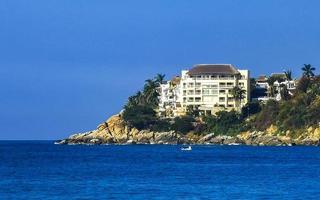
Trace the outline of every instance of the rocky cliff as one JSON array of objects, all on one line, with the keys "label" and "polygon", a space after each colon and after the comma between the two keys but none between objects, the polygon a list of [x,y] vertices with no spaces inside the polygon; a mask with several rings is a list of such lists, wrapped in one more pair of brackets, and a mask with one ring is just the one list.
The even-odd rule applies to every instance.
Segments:
[{"label": "rocky cliff", "polygon": [[186,143],[185,139],[182,135],[178,134],[173,131],[165,132],[154,132],[147,130],[140,130],[140,131],[135,128],[130,128],[124,121],[119,114],[111,117],[105,122],[99,125],[96,130],[90,131],[88,132],[75,134],[66,139],[55,142],[61,144],[171,144]]},{"label": "rocky cliff", "polygon": [[296,136],[289,131],[279,134],[277,127],[273,126],[264,131],[250,131],[241,133],[235,136],[231,136],[217,135],[213,133],[207,134],[195,134],[191,132],[185,135],[182,135],[173,131],[165,132],[153,132],[149,130],[138,130],[127,125],[125,121],[122,119],[120,114],[111,117],[106,121],[98,126],[96,130],[72,135],[69,138],[57,141],[56,144],[213,144],[236,145],[240,144],[247,145],[257,145],[261,146],[266,145],[312,145],[320,145],[320,128],[313,128],[311,127],[306,130],[301,130],[301,133]]}]

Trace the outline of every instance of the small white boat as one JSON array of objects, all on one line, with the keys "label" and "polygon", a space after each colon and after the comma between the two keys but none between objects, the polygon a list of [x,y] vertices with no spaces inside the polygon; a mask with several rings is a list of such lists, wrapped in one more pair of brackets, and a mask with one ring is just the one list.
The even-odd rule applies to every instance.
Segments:
[{"label": "small white boat", "polygon": [[186,147],[181,147],[181,150],[184,151],[191,151],[192,149],[192,147],[190,146]]},{"label": "small white boat", "polygon": [[238,143],[231,143],[227,145],[235,146],[240,145],[239,143]]}]

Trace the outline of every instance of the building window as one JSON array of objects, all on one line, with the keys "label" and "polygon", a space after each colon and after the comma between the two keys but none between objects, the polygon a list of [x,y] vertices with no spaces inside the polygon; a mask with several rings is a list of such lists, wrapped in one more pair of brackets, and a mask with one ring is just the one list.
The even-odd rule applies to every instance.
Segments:
[{"label": "building window", "polygon": [[219,102],[225,102],[225,97],[219,97]]},{"label": "building window", "polygon": [[188,86],[189,87],[193,87],[195,85],[193,83],[189,83]]},{"label": "building window", "polygon": [[227,85],[229,87],[233,86],[234,84],[232,82],[228,82]]},{"label": "building window", "polygon": [[192,90],[188,90],[188,94],[187,92],[188,95],[193,95],[194,93],[194,91]]},{"label": "building window", "polygon": [[209,93],[209,89],[203,89],[202,92],[204,95],[208,95]]},{"label": "building window", "polygon": [[186,88],[186,83],[183,83],[183,88]]}]

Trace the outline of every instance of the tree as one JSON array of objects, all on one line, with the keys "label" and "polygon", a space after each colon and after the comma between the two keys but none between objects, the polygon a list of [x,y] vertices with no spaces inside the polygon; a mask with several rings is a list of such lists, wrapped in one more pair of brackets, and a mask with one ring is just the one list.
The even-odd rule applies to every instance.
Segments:
[{"label": "tree", "polygon": [[192,122],[195,120],[190,116],[180,116],[182,117],[177,117],[174,119],[174,123],[172,125],[172,130],[173,130],[180,133],[185,134],[192,130],[193,128]]},{"label": "tree", "polygon": [[307,77],[308,78],[313,77],[314,75],[313,71],[315,70],[315,67],[312,67],[311,64],[304,64],[304,67],[301,68],[303,72],[303,76]]},{"label": "tree", "polygon": [[170,131],[171,125],[169,119],[159,119],[151,126],[150,130],[151,128],[151,131],[162,132]]},{"label": "tree", "polygon": [[164,80],[165,76],[165,74],[160,74],[158,73],[155,78],[155,81],[160,84],[162,84]]},{"label": "tree", "polygon": [[149,79],[148,79],[144,82],[146,82],[144,86],[143,93],[145,98],[146,104],[147,104],[152,107],[156,107],[158,105],[159,101],[159,94],[157,88],[158,90],[158,85],[156,81]]},{"label": "tree", "polygon": [[286,78],[287,81],[291,81],[292,79],[292,72],[289,68],[289,70],[284,71]]},{"label": "tree", "polygon": [[156,117],[156,113],[151,107],[144,105],[132,105],[130,106],[125,106],[125,108],[123,114],[123,119],[130,125],[140,130],[148,128],[153,124],[155,123],[157,119]]},{"label": "tree", "polygon": [[269,85],[268,92],[270,97],[274,97],[278,92],[275,86],[274,85],[275,82],[277,81],[279,83],[283,82],[285,79],[283,75],[281,74],[275,74],[271,76],[270,76],[267,81]]},{"label": "tree", "polygon": [[187,113],[186,114],[193,117],[199,117],[199,111],[200,113],[198,106],[188,105],[186,109]]},{"label": "tree", "polygon": [[[154,109],[158,106],[159,100],[159,94],[158,89],[164,78],[164,75],[159,74],[153,79],[147,79],[144,86],[143,91],[139,91],[134,95],[129,97],[127,103],[124,107],[124,111],[123,116],[124,120],[130,125],[138,129],[142,129],[149,128],[158,121],[157,120],[156,113]],[[158,127],[164,127],[164,122],[159,122],[155,128],[156,129],[161,129]]]},{"label": "tree", "polygon": [[290,99],[290,95],[286,85],[282,84],[280,86],[280,91],[281,99],[286,101]]},{"label": "tree", "polygon": [[276,90],[273,84],[271,85],[269,85],[268,92],[268,96],[270,97],[274,97],[276,93]]},{"label": "tree", "polygon": [[280,83],[284,81],[285,79],[283,75],[281,74],[275,74],[271,76],[270,76],[267,81],[270,87],[271,86],[274,84],[274,82],[278,81]]},{"label": "tree", "polygon": [[314,77],[313,78],[310,82],[310,87],[308,93],[312,94],[310,95],[318,96],[316,95],[320,96],[320,76],[318,75]]},{"label": "tree", "polygon": [[242,106],[241,113],[241,117],[244,118],[249,117],[249,116],[260,112],[261,110],[261,106],[259,102],[260,101],[254,101],[247,103],[243,108]]},{"label": "tree", "polygon": [[275,124],[279,110],[279,102],[278,102],[274,100],[268,100],[262,107],[262,108],[261,112],[257,113],[257,115],[253,123],[253,125],[256,129],[261,130],[266,130],[271,124]]},{"label": "tree", "polygon": [[251,97],[255,96],[256,86],[256,82],[255,78],[250,78],[250,97],[253,98]]},{"label": "tree", "polygon": [[130,106],[143,105],[145,104],[145,102],[143,94],[141,91],[139,91],[134,95],[129,97],[128,100],[127,106],[130,107]]},{"label": "tree", "polygon": [[233,89],[232,87],[231,94],[234,98],[237,104],[238,100],[239,101],[241,106],[241,102],[243,98],[244,99],[245,98],[246,90],[243,89],[237,86],[236,85]]},{"label": "tree", "polygon": [[306,118],[309,123],[315,125],[319,125],[320,121],[319,117],[320,115],[320,96],[316,96],[312,103],[310,105],[308,109],[307,115]]},{"label": "tree", "polygon": [[311,81],[310,80],[308,77],[304,76],[302,76],[298,82],[297,86],[296,90],[297,88],[296,93],[297,93],[301,92],[306,93],[308,89],[310,86]]},{"label": "tree", "polygon": [[221,111],[217,112],[215,116],[211,115],[212,116],[204,116],[204,118],[203,119],[207,127],[207,132],[214,132],[215,134],[226,135],[234,135],[239,133],[243,127],[242,125],[242,121],[240,115],[235,111],[233,110],[229,112],[227,111]]}]

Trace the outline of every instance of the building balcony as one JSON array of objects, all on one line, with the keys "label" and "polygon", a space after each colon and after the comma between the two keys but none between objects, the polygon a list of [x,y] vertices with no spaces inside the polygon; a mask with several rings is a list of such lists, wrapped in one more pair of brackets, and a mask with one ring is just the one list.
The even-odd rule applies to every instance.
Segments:
[{"label": "building balcony", "polygon": [[236,78],[232,77],[203,77],[199,78],[188,78],[194,81],[199,80],[236,80]]}]

